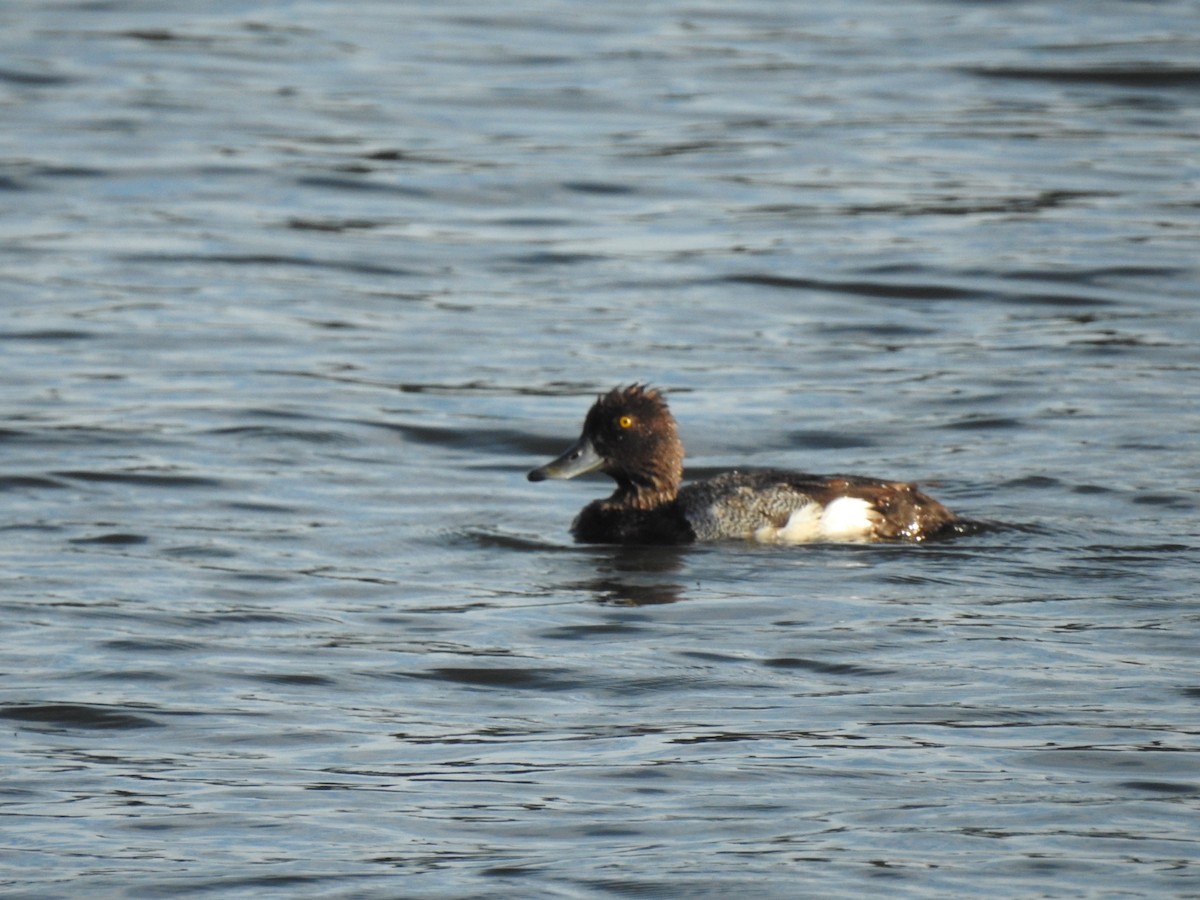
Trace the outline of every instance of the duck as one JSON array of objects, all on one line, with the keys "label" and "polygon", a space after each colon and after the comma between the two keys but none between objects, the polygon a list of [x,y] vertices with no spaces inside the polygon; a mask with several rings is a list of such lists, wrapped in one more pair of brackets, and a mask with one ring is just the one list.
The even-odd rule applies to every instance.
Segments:
[{"label": "duck", "polygon": [[821,542],[918,542],[965,532],[966,521],[913,484],[854,475],[822,475],[775,469],[735,470],[683,485],[684,450],[675,420],[661,391],[637,382],[600,395],[586,415],[579,439],[559,457],[527,473],[529,482],[571,478],[599,471],[611,477],[617,485],[611,496],[591,502],[575,518],[570,530],[576,542],[589,544],[668,545],[727,540],[790,544]]}]

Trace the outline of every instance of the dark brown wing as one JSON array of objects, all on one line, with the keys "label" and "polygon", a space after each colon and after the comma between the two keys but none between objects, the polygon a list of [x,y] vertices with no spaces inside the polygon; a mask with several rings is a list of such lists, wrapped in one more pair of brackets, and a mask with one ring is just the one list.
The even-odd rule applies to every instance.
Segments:
[{"label": "dark brown wing", "polygon": [[825,481],[828,498],[819,500],[824,503],[839,496],[850,496],[866,500],[879,512],[880,520],[876,529],[878,537],[885,539],[920,540],[939,534],[959,519],[954,512],[910,483],[884,481],[856,476],[829,476]]}]

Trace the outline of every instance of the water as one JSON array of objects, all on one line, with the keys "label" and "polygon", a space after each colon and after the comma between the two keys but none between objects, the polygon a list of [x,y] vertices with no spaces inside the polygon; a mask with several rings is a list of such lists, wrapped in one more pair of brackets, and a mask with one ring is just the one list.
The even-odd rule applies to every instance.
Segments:
[{"label": "water", "polygon": [[[0,680],[0,884],[16,896],[962,896],[1179,896],[1200,894],[1197,434],[1200,51],[1196,3],[722,5],[285,3],[8,3],[0,12],[1,457]],[[701,547],[649,550],[572,546],[566,526],[603,482],[529,485],[523,473],[566,447],[596,392],[636,379],[667,389],[696,475],[745,463],[915,479],[960,512],[996,525],[981,535],[931,546]]]}]

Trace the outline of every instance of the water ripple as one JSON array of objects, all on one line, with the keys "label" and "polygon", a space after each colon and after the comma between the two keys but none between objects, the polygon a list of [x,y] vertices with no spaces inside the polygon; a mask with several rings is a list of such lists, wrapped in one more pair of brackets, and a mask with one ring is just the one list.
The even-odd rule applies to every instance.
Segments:
[{"label": "water ripple", "polygon": [[[548,6],[340,4],[231,5],[14,2],[5,23],[0,171],[5,387],[0,403],[0,620],[3,624],[5,886],[24,895],[347,893],[369,896],[1009,896],[1108,893],[1147,898],[1186,895],[1196,882],[1196,579],[1200,558],[1195,462],[1200,222],[1191,189],[1200,152],[1200,49],[1192,3],[1064,5],[851,2],[834,9],[779,3]],[[566,446],[596,393],[636,380],[668,390],[695,477],[743,465],[885,475],[925,483],[973,522],[952,540],[924,545],[611,547],[574,545],[566,527],[582,505],[611,491],[609,478],[531,487],[523,472]]]}]

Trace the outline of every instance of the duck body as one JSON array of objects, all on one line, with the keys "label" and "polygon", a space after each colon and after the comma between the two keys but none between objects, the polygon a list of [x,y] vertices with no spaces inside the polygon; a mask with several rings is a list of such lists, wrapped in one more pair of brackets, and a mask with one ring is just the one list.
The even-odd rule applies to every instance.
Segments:
[{"label": "duck body", "polygon": [[593,471],[604,471],[618,483],[612,496],[588,504],[577,516],[570,531],[582,543],[669,544],[736,539],[775,543],[801,543],[819,541],[918,541],[955,532],[962,521],[946,507],[911,484],[850,475],[819,475],[779,470],[733,471],[682,486],[683,449],[674,419],[659,391],[633,384],[601,396],[589,411],[579,440],[559,458],[529,473],[530,481],[573,477]]}]

